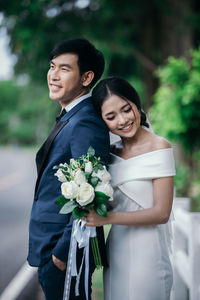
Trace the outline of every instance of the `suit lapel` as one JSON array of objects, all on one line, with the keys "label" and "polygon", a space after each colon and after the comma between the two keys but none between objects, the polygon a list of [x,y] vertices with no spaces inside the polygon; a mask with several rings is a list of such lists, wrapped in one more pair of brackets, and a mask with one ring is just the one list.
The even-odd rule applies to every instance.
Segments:
[{"label": "suit lapel", "polygon": [[[62,129],[69,121],[70,118],[79,110],[84,106],[90,103],[91,99],[91,97],[85,99],[78,104],[62,117],[61,120],[56,123],[50,134],[39,150],[36,155],[36,162],[38,177],[36,182],[35,191],[35,196],[43,171],[44,171],[49,152],[50,152],[51,146],[55,138]],[[37,200],[36,197],[35,200]]]},{"label": "suit lapel", "polygon": [[61,121],[65,121],[68,120],[75,114],[83,107],[88,105],[91,104],[91,97],[89,97],[83,100],[74,107],[61,118]]},{"label": "suit lapel", "polygon": [[38,176],[36,183],[35,189],[35,193],[36,193],[41,177],[45,167],[47,158],[53,141],[58,134],[61,130],[69,121],[67,120],[62,122],[57,122],[54,127],[50,134],[39,150],[36,155],[36,161]]},{"label": "suit lapel", "polygon": [[91,97],[89,97],[82,101],[73,108],[62,117],[61,120],[56,123],[50,134],[39,150],[36,155],[36,161],[38,176],[40,172],[48,154],[53,141],[57,135],[61,130],[69,121],[70,118],[79,110],[84,106],[91,102]]},{"label": "suit lapel", "polygon": [[57,122],[52,130],[50,134],[39,150],[36,155],[36,161],[38,174],[38,176],[41,171],[43,165],[49,152],[51,145],[53,141],[57,135],[61,130],[68,122],[68,120],[67,120],[63,122]]}]

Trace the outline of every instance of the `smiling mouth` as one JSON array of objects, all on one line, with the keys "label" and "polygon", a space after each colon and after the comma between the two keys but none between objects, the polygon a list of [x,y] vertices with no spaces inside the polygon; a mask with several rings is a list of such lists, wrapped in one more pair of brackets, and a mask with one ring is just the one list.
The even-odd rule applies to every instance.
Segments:
[{"label": "smiling mouth", "polygon": [[132,123],[124,127],[119,129],[120,130],[124,132],[126,132],[132,129],[134,124],[134,122],[132,122]]},{"label": "smiling mouth", "polygon": [[55,92],[61,89],[62,87],[63,86],[52,84],[48,85],[50,86],[50,90],[55,91]]},{"label": "smiling mouth", "polygon": [[121,130],[125,130],[130,128],[134,123],[134,122],[130,123],[129,125],[119,128]]}]

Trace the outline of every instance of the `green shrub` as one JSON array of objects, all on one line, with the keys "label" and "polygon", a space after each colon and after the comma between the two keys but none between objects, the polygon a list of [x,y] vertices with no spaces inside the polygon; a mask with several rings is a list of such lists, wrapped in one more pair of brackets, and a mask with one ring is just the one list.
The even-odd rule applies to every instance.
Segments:
[{"label": "green shrub", "polygon": [[190,51],[191,57],[191,63],[187,62],[184,58],[178,58],[170,57],[166,65],[159,68],[157,72],[157,75],[160,81],[160,85],[154,96],[154,104],[149,112],[149,117],[152,123],[155,132],[160,135],[165,137],[171,141],[176,143],[182,146],[182,151],[184,155],[184,161],[180,160],[177,166],[177,174],[175,180],[177,196],[191,197],[194,204],[192,206],[195,211],[200,209],[200,176],[197,165],[198,167],[200,164],[200,140],[199,136],[200,130],[200,49]]},{"label": "green shrub", "polygon": [[49,99],[47,86],[41,86],[32,83],[24,86],[18,86],[13,79],[13,81],[6,81],[0,82],[0,129],[1,133],[0,138],[0,143],[5,144],[34,145],[41,144],[48,135],[50,129],[54,123],[56,113],[60,110],[59,105],[56,105],[53,101]]}]

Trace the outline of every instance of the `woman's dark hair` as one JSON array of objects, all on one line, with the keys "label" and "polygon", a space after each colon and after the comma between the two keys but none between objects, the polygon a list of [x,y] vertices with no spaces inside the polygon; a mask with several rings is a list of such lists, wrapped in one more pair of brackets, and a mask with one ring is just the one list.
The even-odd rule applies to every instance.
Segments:
[{"label": "woman's dark hair", "polygon": [[141,121],[140,125],[144,126],[149,127],[149,125],[146,120],[146,115],[142,109],[141,110],[141,105],[139,96],[134,87],[130,85],[127,81],[119,77],[110,77],[100,81],[95,88],[94,88],[92,93],[93,103],[97,113],[101,115],[101,108],[103,104],[103,102],[113,94],[118,96],[126,100],[128,100],[135,104],[139,112],[141,117]]},{"label": "woman's dark hair", "polygon": [[64,40],[62,41],[57,44],[56,44],[54,48],[50,54],[50,60],[62,54],[69,53],[73,53],[77,55],[78,57],[78,63],[80,74],[81,75],[86,72],[89,71],[93,71],[94,73],[94,77],[89,87],[93,87],[95,84],[100,78],[103,73],[105,64],[104,57],[102,53],[98,50],[96,49],[94,45],[89,42],[88,40],[80,38],[76,38],[78,39]]}]

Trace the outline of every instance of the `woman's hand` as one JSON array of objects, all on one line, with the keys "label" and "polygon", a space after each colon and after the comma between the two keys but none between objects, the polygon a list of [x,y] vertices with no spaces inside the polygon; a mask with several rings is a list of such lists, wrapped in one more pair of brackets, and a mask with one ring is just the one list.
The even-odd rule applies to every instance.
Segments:
[{"label": "woman's hand", "polygon": [[83,219],[84,220],[87,222],[85,225],[91,227],[95,227],[102,226],[108,224],[108,217],[102,217],[97,214],[96,214],[94,210],[92,210],[88,212]]}]

